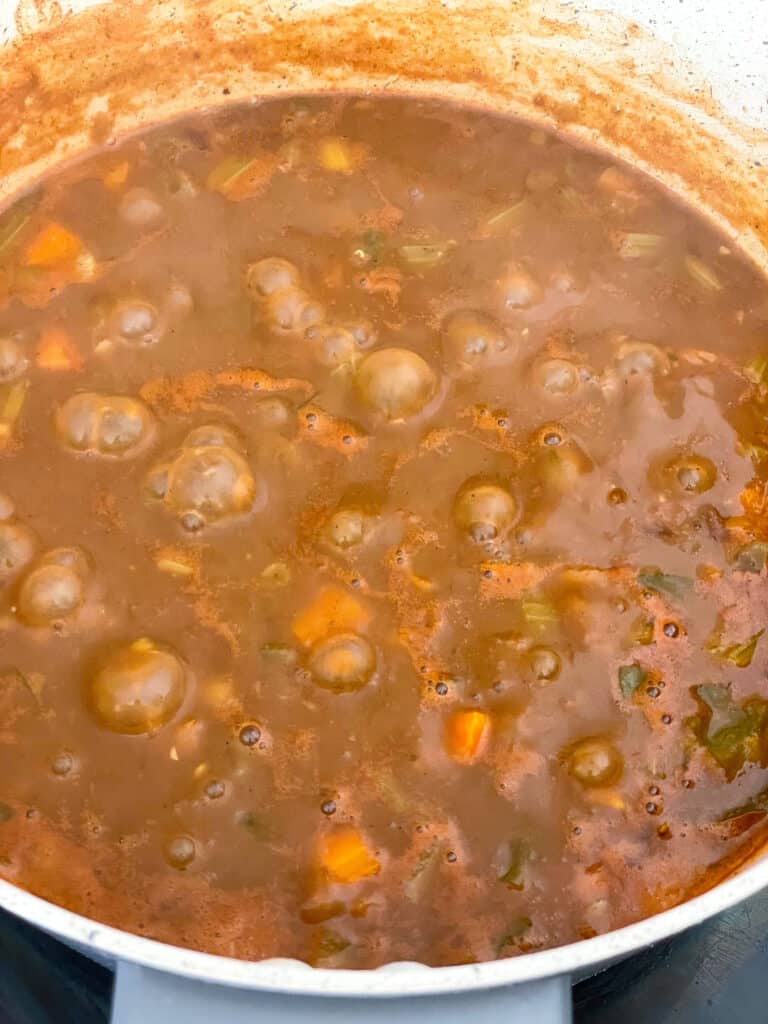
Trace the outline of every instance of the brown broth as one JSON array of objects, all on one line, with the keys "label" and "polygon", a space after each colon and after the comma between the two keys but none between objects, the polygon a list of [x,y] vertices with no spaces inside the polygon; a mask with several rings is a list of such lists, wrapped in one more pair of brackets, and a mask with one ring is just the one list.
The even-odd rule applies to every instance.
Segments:
[{"label": "brown broth", "polygon": [[0,689],[1,873],[22,886],[92,917],[168,941],[240,957],[295,956],[323,966],[368,967],[403,958],[436,965],[491,959],[607,931],[677,902],[749,843],[768,809],[766,499],[768,376],[768,289],[745,259],[699,218],[642,176],[531,126],[439,103],[349,97],[274,101],[187,119],[98,151],[52,177],[0,218]]}]

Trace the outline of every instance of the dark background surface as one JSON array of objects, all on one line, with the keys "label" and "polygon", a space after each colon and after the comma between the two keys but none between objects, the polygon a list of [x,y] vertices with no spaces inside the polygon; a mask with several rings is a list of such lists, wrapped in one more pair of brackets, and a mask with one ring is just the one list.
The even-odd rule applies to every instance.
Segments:
[{"label": "dark background surface", "polygon": [[[761,1024],[768,1020],[768,891],[675,940],[658,946],[579,984],[574,991],[576,1024]],[[112,981],[108,971],[8,915],[0,914],[0,1024],[107,1024]]]}]

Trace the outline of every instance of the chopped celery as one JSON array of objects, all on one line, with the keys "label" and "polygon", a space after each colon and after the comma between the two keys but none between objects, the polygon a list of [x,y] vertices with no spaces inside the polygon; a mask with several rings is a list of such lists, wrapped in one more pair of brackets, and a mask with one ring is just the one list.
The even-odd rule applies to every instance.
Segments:
[{"label": "chopped celery", "polygon": [[23,379],[10,384],[0,392],[0,441],[10,438],[13,433],[13,428],[21,413],[26,399],[29,381]]},{"label": "chopped celery", "polygon": [[650,645],[654,642],[655,620],[640,616],[633,624],[631,628],[629,638],[631,643],[644,646]]},{"label": "chopped celery", "polygon": [[156,561],[157,568],[161,571],[175,576],[184,577],[188,577],[194,575],[194,567],[187,563],[170,557],[159,557]]},{"label": "chopped celery", "polygon": [[501,938],[497,944],[496,951],[497,958],[502,956],[507,949],[518,947],[523,936],[529,931],[532,926],[532,921],[530,917],[525,916],[521,916],[511,922],[507,931]]},{"label": "chopped celery", "polygon": [[638,572],[638,583],[645,589],[677,598],[685,596],[693,586],[693,580],[688,577],[663,573],[658,568],[647,567]]},{"label": "chopped celery", "polygon": [[28,691],[38,703],[42,689],[42,677],[39,677],[39,685],[37,685],[24,673],[15,666],[10,666],[0,670],[0,688],[4,688],[8,686],[19,685]]},{"label": "chopped celery", "polygon": [[744,372],[748,379],[754,384],[760,386],[768,382],[768,354],[761,353],[748,362],[744,367]]},{"label": "chopped celery", "polygon": [[707,650],[714,655],[740,668],[744,668],[750,666],[758,641],[765,631],[762,629],[744,641],[730,644],[723,644],[720,639],[720,635],[717,631],[706,643]]},{"label": "chopped celery", "polygon": [[766,566],[768,559],[768,543],[763,541],[755,541],[745,546],[739,550],[734,560],[733,565],[734,569],[745,572],[754,573],[761,573]]},{"label": "chopped celery", "polygon": [[219,193],[229,199],[239,200],[249,198],[258,193],[270,178],[275,166],[275,161],[263,153],[247,157],[232,155],[225,158],[209,173],[206,184],[209,189]]},{"label": "chopped celery", "polygon": [[724,770],[729,781],[743,768],[744,764],[752,762],[765,764],[768,753],[766,730],[768,723],[768,701],[756,697],[748,699],[741,707],[734,702],[728,687],[712,684],[704,684],[693,688],[693,693],[703,707],[700,713],[689,719],[689,725],[699,740]]},{"label": "chopped celery", "polygon": [[684,265],[687,272],[693,281],[706,290],[713,291],[717,291],[721,290],[723,286],[721,280],[713,269],[707,264],[699,258],[691,254],[687,254],[684,259]]},{"label": "chopped celery", "polygon": [[626,699],[630,699],[637,689],[645,682],[648,677],[648,672],[639,665],[635,664],[621,666],[618,671],[618,677],[620,689],[622,694]]},{"label": "chopped celery", "polygon": [[527,626],[532,630],[536,632],[544,631],[548,628],[560,622],[560,616],[555,606],[549,601],[545,599],[536,599],[524,597],[520,603],[521,614]]},{"label": "chopped celery", "polygon": [[31,213],[20,210],[14,210],[0,222],[0,256],[11,248],[23,230],[31,219]]},{"label": "chopped celery", "polygon": [[720,816],[719,821],[729,821],[749,815],[768,813],[768,784],[747,801],[737,807],[733,807]]},{"label": "chopped celery", "polygon": [[738,442],[737,451],[744,457],[749,458],[755,463],[761,462],[768,457],[768,447],[761,444],[750,441],[742,440]]},{"label": "chopped celery", "polygon": [[267,659],[269,663],[289,667],[295,664],[297,660],[297,652],[290,646],[283,644],[266,644],[261,647],[261,653],[263,658]]},{"label": "chopped celery", "polygon": [[529,197],[523,197],[512,204],[500,210],[486,219],[481,225],[481,231],[485,234],[499,233],[520,223],[530,204]]},{"label": "chopped celery", "polygon": [[30,195],[18,202],[0,217],[0,257],[10,250],[18,240],[25,228],[29,223],[37,203],[37,197]]},{"label": "chopped celery", "polygon": [[418,902],[424,895],[435,877],[443,847],[442,842],[436,840],[432,845],[421,853],[410,876],[404,883],[403,888],[407,898],[412,902]]},{"label": "chopped celery", "polygon": [[431,269],[444,262],[447,257],[456,246],[456,241],[448,240],[444,242],[432,243],[414,243],[401,245],[397,251],[401,261],[409,267],[419,270],[426,270]]},{"label": "chopped celery", "polygon": [[657,254],[664,240],[663,236],[652,233],[631,232],[621,234],[617,240],[617,251],[620,258],[628,260],[650,258]]},{"label": "chopped celery", "polygon": [[725,711],[731,708],[732,704],[730,693],[728,688],[715,684],[702,684],[695,688],[696,696],[701,700],[713,711]]},{"label": "chopped celery", "polygon": [[206,183],[208,188],[225,194],[235,183],[256,161],[256,157],[242,157],[231,155],[226,157],[209,173]]},{"label": "chopped celery", "polygon": [[397,813],[401,813],[407,809],[410,802],[408,796],[390,768],[383,768],[375,775],[375,785],[382,799]]},{"label": "chopped celery", "polygon": [[314,932],[311,942],[310,962],[315,963],[332,957],[344,951],[350,946],[350,942],[335,930],[327,927],[321,927]]},{"label": "chopped celery", "polygon": [[380,264],[384,255],[386,242],[386,235],[381,231],[370,229],[365,231],[354,247],[352,255],[357,264],[363,266],[376,266]]},{"label": "chopped celery", "polygon": [[520,891],[524,888],[524,879],[525,869],[531,855],[531,851],[527,842],[523,839],[518,838],[511,841],[508,846],[507,866],[499,876],[499,880],[510,888]]},{"label": "chopped celery", "polygon": [[569,185],[566,185],[559,188],[556,193],[556,202],[563,214],[579,217],[590,214],[590,205],[584,193]]}]

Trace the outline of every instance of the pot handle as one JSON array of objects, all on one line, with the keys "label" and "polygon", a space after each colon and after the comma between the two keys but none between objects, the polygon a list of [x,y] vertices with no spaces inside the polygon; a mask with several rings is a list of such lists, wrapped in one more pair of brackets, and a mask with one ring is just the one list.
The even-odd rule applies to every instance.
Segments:
[{"label": "pot handle", "polygon": [[355,1024],[363,1021],[367,1024],[406,1024],[422,1021],[426,1013],[441,1024],[531,1024],[571,1024],[570,978],[561,977],[517,984],[508,987],[442,994],[401,997],[343,997],[295,995],[236,988],[198,981],[120,961],[117,966],[111,1024],[212,1024],[215,1020],[228,1024],[252,1024],[256,1020],[271,1024]]}]

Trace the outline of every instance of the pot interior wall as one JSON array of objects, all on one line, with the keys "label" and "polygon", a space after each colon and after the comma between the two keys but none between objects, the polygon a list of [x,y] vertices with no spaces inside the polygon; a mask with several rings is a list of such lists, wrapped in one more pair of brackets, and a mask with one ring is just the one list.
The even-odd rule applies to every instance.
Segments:
[{"label": "pot interior wall", "polygon": [[197,107],[286,93],[353,89],[443,96],[544,122],[582,140],[607,147],[657,177],[709,214],[766,269],[768,260],[768,132],[739,125],[714,104],[705,83],[676,54],[640,29],[604,12],[578,13],[560,0],[384,0],[375,4],[357,0],[343,4],[306,0],[288,6],[261,0],[124,0],[90,6],[94,0],[69,0],[65,7],[87,8],[75,16],[63,14],[59,1],[21,0],[14,14],[15,34],[0,55],[0,199],[9,197],[51,166],[87,147]]}]

